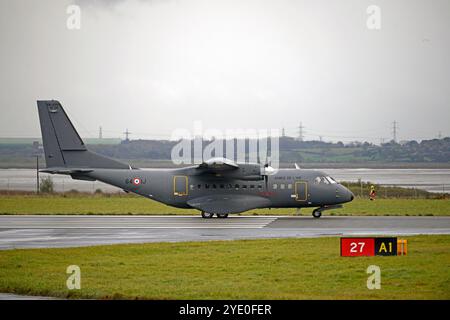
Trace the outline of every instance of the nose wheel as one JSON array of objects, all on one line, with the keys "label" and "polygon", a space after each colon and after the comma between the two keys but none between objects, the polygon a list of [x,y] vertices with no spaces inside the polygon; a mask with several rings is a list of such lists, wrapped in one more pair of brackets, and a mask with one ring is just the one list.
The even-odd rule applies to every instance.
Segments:
[{"label": "nose wheel", "polygon": [[343,207],[343,206],[339,204],[340,205],[329,205],[323,206],[319,208],[314,209],[312,213],[313,217],[316,218],[320,218],[322,214],[322,211],[334,209],[339,209]]},{"label": "nose wheel", "polygon": [[316,218],[320,218],[322,214],[321,210],[319,209],[314,209],[312,213],[313,217]]}]

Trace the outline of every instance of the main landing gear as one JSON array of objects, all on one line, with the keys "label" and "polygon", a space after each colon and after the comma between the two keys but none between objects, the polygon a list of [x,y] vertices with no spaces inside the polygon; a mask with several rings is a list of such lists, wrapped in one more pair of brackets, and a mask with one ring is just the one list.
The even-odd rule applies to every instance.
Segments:
[{"label": "main landing gear", "polygon": [[203,218],[207,219],[212,218],[214,214],[213,213],[209,213],[201,211],[203,212],[201,212],[202,218]]},{"label": "main landing gear", "polygon": [[[202,218],[209,219],[213,217],[214,215],[214,213],[210,213],[202,211],[201,214]],[[228,214],[216,214],[217,218],[221,218],[223,219],[228,217]]]}]

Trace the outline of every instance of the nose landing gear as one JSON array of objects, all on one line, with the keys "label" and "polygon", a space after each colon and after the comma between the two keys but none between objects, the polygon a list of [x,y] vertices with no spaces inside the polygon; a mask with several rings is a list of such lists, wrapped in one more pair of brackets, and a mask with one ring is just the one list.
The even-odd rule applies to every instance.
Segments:
[{"label": "nose landing gear", "polygon": [[343,208],[343,206],[339,204],[340,205],[335,205],[323,206],[319,208],[314,209],[312,213],[313,217],[316,218],[320,218],[322,214],[322,211],[328,210],[335,209]]},{"label": "nose landing gear", "polygon": [[321,210],[318,208],[316,209],[314,209],[312,213],[313,217],[316,218],[320,218],[322,214]]}]

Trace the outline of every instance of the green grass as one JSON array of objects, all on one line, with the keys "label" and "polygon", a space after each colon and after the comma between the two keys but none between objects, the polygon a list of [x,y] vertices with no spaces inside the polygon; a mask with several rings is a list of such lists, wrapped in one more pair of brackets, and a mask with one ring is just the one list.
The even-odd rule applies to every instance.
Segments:
[{"label": "green grass", "polygon": [[0,214],[126,214],[197,214],[200,212],[194,209],[188,210],[174,208],[146,198],[132,195],[124,195],[120,196],[114,195],[110,196],[104,195],[87,195],[83,194],[79,195],[74,195],[65,196],[59,195],[44,195],[40,196],[32,195],[14,195],[12,196],[0,195]]},{"label": "green grass", "polygon": [[[0,251],[0,292],[74,298],[179,299],[394,299],[450,299],[450,236],[408,236],[408,256],[339,258],[339,238],[249,240],[176,243],[161,243],[105,246],[61,249],[28,249]],[[78,265],[81,269],[81,290],[68,290],[66,286],[66,268],[70,265]],[[381,290],[368,290],[366,286],[367,277],[366,270],[369,265],[378,265],[381,269]]]},{"label": "green grass", "polygon": [[[56,195],[0,195],[0,214],[126,214],[199,214],[199,211],[192,209],[178,209],[141,197],[130,195],[98,195],[74,194],[65,196],[58,194]],[[324,215],[426,215],[450,215],[450,199],[378,199],[372,202],[367,199],[356,198],[353,202],[345,204],[343,209],[326,211]],[[265,209],[251,210],[243,214],[250,215],[293,215],[297,210],[293,208],[285,209]],[[302,209],[301,214],[306,215],[311,215],[312,209]]]}]

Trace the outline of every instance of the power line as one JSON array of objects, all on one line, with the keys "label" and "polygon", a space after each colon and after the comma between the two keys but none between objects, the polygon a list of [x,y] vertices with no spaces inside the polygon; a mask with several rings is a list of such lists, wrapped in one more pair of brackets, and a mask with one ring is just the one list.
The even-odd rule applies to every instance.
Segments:
[{"label": "power line", "polygon": [[304,126],[303,127],[302,123],[301,121],[298,127],[298,139],[299,141],[303,141],[304,137],[304,130],[303,132]]},{"label": "power line", "polygon": [[129,133],[128,127],[125,132],[122,133],[125,134],[125,141],[129,142],[127,141],[129,141],[129,136],[131,133],[130,131]]}]

